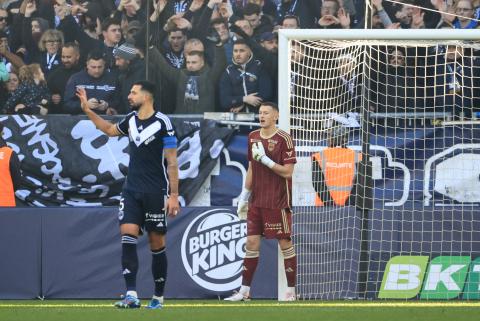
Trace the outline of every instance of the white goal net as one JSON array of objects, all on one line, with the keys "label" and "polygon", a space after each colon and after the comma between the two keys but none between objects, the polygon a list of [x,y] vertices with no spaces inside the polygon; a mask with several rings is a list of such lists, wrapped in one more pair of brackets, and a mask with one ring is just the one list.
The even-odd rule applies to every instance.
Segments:
[{"label": "white goal net", "polygon": [[298,293],[301,299],[324,299],[363,298],[480,299],[480,122],[476,120],[480,110],[480,47],[472,39],[480,39],[480,31],[428,30],[281,30],[280,35],[280,127],[290,132],[295,140],[298,160],[294,175],[294,239],[298,261]]}]

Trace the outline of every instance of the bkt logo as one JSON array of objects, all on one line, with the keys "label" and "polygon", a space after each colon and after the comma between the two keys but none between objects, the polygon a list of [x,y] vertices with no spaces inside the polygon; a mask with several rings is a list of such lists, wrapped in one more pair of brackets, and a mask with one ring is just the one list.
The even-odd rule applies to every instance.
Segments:
[{"label": "bkt logo", "polygon": [[428,256],[397,256],[390,259],[386,267],[379,294],[379,298],[397,298],[406,299],[416,297],[420,292],[420,299],[451,299],[456,298],[463,292],[462,299],[480,299],[480,258],[473,260],[468,256],[440,256],[432,259],[428,266]]},{"label": "bkt logo", "polygon": [[246,229],[246,222],[241,222],[236,215],[232,213],[227,209],[215,209],[203,213],[197,217],[190,223],[185,232],[182,239],[181,252],[183,264],[189,276],[199,285],[208,290],[220,292],[229,291],[239,287],[241,284],[241,278],[243,259],[245,255]]}]

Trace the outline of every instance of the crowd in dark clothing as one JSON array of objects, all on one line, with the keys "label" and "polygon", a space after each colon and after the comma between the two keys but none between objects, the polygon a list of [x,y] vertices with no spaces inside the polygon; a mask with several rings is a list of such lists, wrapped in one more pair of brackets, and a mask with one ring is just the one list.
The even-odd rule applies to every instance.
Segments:
[{"label": "crowd in dark clothing", "polygon": [[[372,0],[372,10],[366,12],[365,0],[159,0],[155,1],[137,0],[6,0],[0,6],[0,114],[81,114],[80,104],[75,94],[78,87],[86,88],[90,108],[101,114],[125,114],[130,110],[128,96],[132,83],[146,78],[156,84],[156,108],[167,114],[195,114],[214,111],[228,111],[233,112],[256,111],[261,101],[275,101],[277,96],[278,68],[278,30],[298,28],[316,29],[409,28],[455,28],[468,29],[477,28],[480,15],[479,0],[457,0],[452,3],[441,0],[405,0],[392,2],[385,0]],[[382,111],[385,106],[408,105],[410,97],[419,93],[403,91],[399,88],[410,88],[409,78],[403,69],[385,65],[386,71],[379,73],[376,98],[385,103],[371,107]],[[434,82],[442,81],[446,86],[477,86],[476,69],[478,62],[474,58],[464,71],[470,75],[455,84],[455,76],[430,80]],[[431,62],[438,75],[448,74],[444,69],[453,68],[451,73],[464,72],[463,64],[437,66]],[[313,86],[326,86],[320,78],[312,82]],[[338,79],[349,87],[355,79]],[[442,95],[442,90],[425,95],[434,98]],[[414,80],[416,86],[428,80]],[[305,102],[291,101],[294,107]],[[398,56],[407,54],[400,49]],[[471,101],[476,93],[470,91]]]}]

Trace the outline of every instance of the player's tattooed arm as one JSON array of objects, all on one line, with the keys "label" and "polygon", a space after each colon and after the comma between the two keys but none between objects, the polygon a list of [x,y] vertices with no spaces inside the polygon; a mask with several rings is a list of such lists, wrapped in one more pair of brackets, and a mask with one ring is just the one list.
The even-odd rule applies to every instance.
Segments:
[{"label": "player's tattooed arm", "polygon": [[166,206],[166,210],[167,214],[173,216],[177,215],[180,209],[179,206],[178,196],[179,176],[178,171],[177,148],[165,148],[164,151],[165,157],[167,160],[167,171],[169,183],[170,190],[169,195]]}]

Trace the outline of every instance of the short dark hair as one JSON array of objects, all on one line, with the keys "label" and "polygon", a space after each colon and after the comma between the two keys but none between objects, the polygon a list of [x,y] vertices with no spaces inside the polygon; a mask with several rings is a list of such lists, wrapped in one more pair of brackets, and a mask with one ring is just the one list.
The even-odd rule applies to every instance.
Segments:
[{"label": "short dark hair", "polygon": [[247,3],[243,9],[243,16],[249,16],[255,14],[260,15],[260,14],[262,11],[261,7],[259,5],[252,3]]},{"label": "short dark hair", "polygon": [[90,52],[89,53],[87,57],[87,61],[92,60],[102,60],[106,61],[105,56],[105,55],[102,51],[98,50],[94,50]]},{"label": "short dark hair", "polygon": [[245,39],[240,39],[242,38],[238,39],[234,42],[234,46],[237,45],[245,45],[250,48],[249,44],[247,43]]},{"label": "short dark hair", "polygon": [[132,85],[136,85],[140,86],[142,91],[145,91],[149,93],[152,97],[153,98],[155,94],[155,84],[147,80],[139,80],[141,81],[137,81]]},{"label": "short dark hair", "polygon": [[70,48],[74,49],[78,54],[79,52],[79,45],[77,43],[73,42],[68,42],[64,44],[62,48]]},{"label": "short dark hair", "polygon": [[273,102],[267,101],[260,103],[260,107],[263,106],[268,106],[277,111],[278,112],[279,110],[278,105]]},{"label": "short dark hair", "polygon": [[211,19],[210,25],[212,26],[220,24],[223,24],[228,27],[228,25],[226,21],[222,18],[216,18],[212,20]]},{"label": "short dark hair", "polygon": [[114,18],[109,17],[102,21],[101,26],[102,31],[107,31],[110,26],[113,25],[121,25],[120,21]]},{"label": "short dark hair", "polygon": [[2,137],[1,136],[3,132],[4,126],[2,122],[0,122],[0,140]]},{"label": "short dark hair", "polygon": [[178,32],[178,31],[182,32],[183,35],[186,35],[186,29],[181,29],[176,27],[174,28],[170,30],[169,30],[167,34],[169,35],[174,32]]},{"label": "short dark hair", "polygon": [[298,16],[290,14],[289,14],[285,16],[284,16],[282,20],[282,25],[283,23],[283,21],[287,19],[292,19],[296,20],[297,25],[300,26],[300,18]]}]

